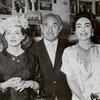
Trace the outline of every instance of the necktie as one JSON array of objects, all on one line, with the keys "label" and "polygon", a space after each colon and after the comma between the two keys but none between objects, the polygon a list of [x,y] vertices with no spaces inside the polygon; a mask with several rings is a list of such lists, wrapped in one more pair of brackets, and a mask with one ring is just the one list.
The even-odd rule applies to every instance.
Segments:
[{"label": "necktie", "polygon": [[54,67],[55,57],[55,49],[53,44],[49,44],[48,47],[48,51],[50,58],[51,61]]}]

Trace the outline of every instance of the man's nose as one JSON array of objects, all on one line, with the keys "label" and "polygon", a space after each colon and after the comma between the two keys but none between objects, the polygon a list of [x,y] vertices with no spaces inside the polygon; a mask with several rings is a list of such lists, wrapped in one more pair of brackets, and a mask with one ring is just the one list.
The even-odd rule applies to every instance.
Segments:
[{"label": "man's nose", "polygon": [[54,32],[53,31],[52,27],[49,27],[48,31],[50,32]]}]

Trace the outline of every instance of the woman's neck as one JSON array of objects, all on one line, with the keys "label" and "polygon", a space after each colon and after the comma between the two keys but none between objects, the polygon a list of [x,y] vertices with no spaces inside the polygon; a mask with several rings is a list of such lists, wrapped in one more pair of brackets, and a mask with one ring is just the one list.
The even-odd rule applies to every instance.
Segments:
[{"label": "woman's neck", "polygon": [[85,49],[89,49],[93,43],[92,44],[91,40],[86,40],[84,41],[79,41],[79,45],[83,48]]},{"label": "woman's neck", "polygon": [[18,47],[8,47],[7,50],[8,52],[15,56],[18,56],[24,52],[24,51],[20,46]]}]

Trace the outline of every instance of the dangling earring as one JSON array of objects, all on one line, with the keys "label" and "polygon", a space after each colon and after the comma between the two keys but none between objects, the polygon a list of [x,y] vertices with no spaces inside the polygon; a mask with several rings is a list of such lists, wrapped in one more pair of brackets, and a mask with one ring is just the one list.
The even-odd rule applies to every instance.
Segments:
[{"label": "dangling earring", "polygon": [[94,32],[92,32],[91,36],[93,37],[94,36]]},{"label": "dangling earring", "polygon": [[94,30],[93,28],[91,36],[93,37],[94,35]]}]

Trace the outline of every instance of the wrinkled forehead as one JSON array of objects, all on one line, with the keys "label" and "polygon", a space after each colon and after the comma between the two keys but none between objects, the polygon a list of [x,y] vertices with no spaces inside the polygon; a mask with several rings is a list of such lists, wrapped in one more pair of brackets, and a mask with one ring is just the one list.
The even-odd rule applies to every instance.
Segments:
[{"label": "wrinkled forehead", "polygon": [[8,27],[6,30],[6,32],[11,32],[12,33],[17,32],[21,32],[21,27],[17,26],[12,26],[14,27]]},{"label": "wrinkled forehead", "polygon": [[60,24],[60,23],[56,16],[50,16],[46,17],[43,21],[43,25],[45,23],[53,23]]},{"label": "wrinkled forehead", "polygon": [[76,25],[79,24],[83,23],[82,24],[88,23],[91,24],[91,22],[88,18],[84,17],[79,18],[76,22]]}]

